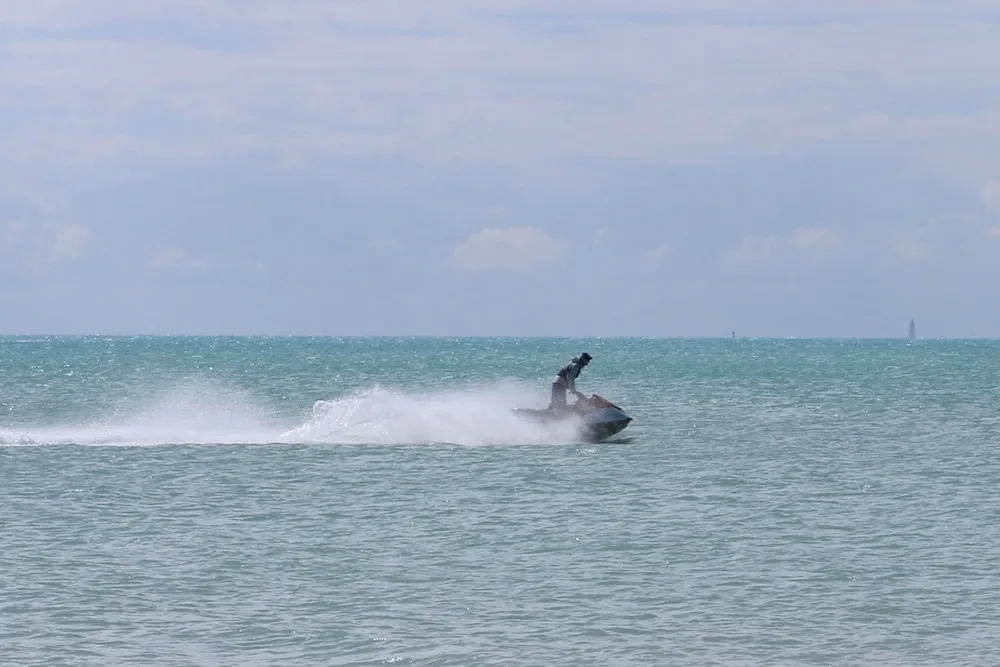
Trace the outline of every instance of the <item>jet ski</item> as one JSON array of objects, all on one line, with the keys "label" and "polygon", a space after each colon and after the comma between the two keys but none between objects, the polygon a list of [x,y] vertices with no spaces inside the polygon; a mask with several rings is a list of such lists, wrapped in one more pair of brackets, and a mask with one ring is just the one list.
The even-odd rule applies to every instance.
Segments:
[{"label": "jet ski", "polygon": [[597,394],[592,394],[589,398],[583,397],[574,404],[558,410],[523,408],[514,408],[514,414],[540,423],[551,423],[574,419],[581,420],[581,436],[589,442],[599,442],[620,432],[633,420],[621,408]]}]

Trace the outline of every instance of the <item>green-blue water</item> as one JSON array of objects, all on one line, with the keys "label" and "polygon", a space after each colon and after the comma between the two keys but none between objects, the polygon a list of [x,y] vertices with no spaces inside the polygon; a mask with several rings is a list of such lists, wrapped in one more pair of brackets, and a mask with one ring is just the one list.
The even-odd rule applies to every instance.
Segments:
[{"label": "green-blue water", "polygon": [[[992,665],[1000,654],[1000,527],[1000,343],[989,341],[267,339],[269,338],[0,338],[0,664],[9,665],[605,665]],[[569,431],[527,424],[510,415],[510,407],[545,405],[553,372],[581,350],[595,355],[578,384],[623,406],[636,421],[612,443],[579,444]]]}]

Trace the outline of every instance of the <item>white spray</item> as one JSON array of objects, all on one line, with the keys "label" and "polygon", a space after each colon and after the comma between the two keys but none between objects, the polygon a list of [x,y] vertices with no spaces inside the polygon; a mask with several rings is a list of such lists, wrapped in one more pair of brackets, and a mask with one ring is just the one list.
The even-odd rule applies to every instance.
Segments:
[{"label": "white spray", "polygon": [[305,415],[295,418],[281,417],[272,406],[266,406],[247,393],[204,382],[191,382],[164,392],[140,406],[125,406],[85,424],[0,429],[0,445],[101,445],[146,446],[172,444],[358,444],[391,445],[443,443],[466,445],[538,444],[564,444],[578,441],[577,423],[539,424],[520,418],[511,411],[515,407],[538,407],[548,398],[509,384],[436,392],[410,392],[377,387],[342,397],[316,401]]}]

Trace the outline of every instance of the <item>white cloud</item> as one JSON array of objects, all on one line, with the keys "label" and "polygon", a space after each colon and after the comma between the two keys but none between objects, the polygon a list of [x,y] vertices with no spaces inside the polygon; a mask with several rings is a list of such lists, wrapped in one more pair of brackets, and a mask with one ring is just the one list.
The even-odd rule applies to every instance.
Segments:
[{"label": "white cloud", "polygon": [[671,252],[669,246],[664,245],[662,246],[656,247],[646,251],[645,256],[648,261],[655,263],[659,262]]},{"label": "white cloud", "polygon": [[984,205],[989,209],[995,211],[1000,211],[1000,181],[990,182],[983,190],[981,197]]},{"label": "white cloud", "polygon": [[548,236],[544,231],[531,227],[513,227],[506,229],[484,229],[471,235],[466,241],[453,250],[453,260],[456,266],[469,271],[526,271],[536,269],[555,262],[561,257],[564,247],[563,243]]},{"label": "white cloud", "polygon": [[161,271],[179,266],[186,259],[186,254],[184,250],[180,248],[168,248],[160,251],[153,255],[147,262],[147,269],[151,271]]},{"label": "white cloud", "polygon": [[792,246],[801,250],[811,250],[836,249],[840,247],[841,243],[840,235],[835,231],[828,228],[799,228],[792,232],[789,240]]},{"label": "white cloud", "polygon": [[53,266],[73,262],[83,257],[96,240],[96,236],[87,226],[77,223],[61,226],[42,223],[27,223],[17,219],[0,225],[0,250],[6,253],[11,260],[24,269],[33,277],[37,277]]},{"label": "white cloud", "polygon": [[738,246],[724,257],[723,263],[731,267],[742,267],[775,264],[782,262],[804,259],[808,261],[817,261],[822,257],[841,248],[841,237],[837,231],[829,228],[799,228],[785,234],[776,234],[765,236],[752,236],[744,238]]},{"label": "white cloud", "polygon": [[728,255],[725,261],[727,264],[739,266],[759,264],[768,262],[773,258],[781,240],[780,236],[773,235],[765,237],[748,237],[743,239],[738,247]]},{"label": "white cloud", "polygon": [[895,255],[907,261],[918,262],[930,259],[936,254],[935,249],[927,237],[927,229],[918,229],[920,230],[901,232],[894,234],[890,241],[890,248]]},{"label": "white cloud", "polygon": [[[678,161],[744,152],[783,150],[816,140],[890,138],[929,143],[975,140],[998,146],[997,97],[990,94],[993,74],[981,65],[1000,57],[989,5],[969,0],[938,6],[928,2],[865,3],[852,0],[825,7],[782,0],[728,0],[664,4],[650,0],[442,0],[429,4],[373,0],[355,3],[198,0],[190,3],[51,0],[33,3],[7,3],[0,11],[0,27],[10,32],[0,77],[0,96],[19,121],[0,135],[19,161],[70,164],[140,157],[194,160],[239,154],[265,154],[296,165],[320,156],[399,155],[444,165],[467,159],[532,167],[538,158],[606,157]],[[967,101],[942,107],[942,99]]]},{"label": "white cloud", "polygon": [[51,254],[53,261],[58,262],[71,261],[82,257],[93,238],[93,234],[86,226],[79,224],[72,224],[57,231],[52,245]]},{"label": "white cloud", "polygon": [[145,265],[148,272],[160,272],[174,270],[197,269],[206,269],[211,267],[213,263],[208,257],[193,257],[181,247],[169,247],[161,250],[151,256]]}]

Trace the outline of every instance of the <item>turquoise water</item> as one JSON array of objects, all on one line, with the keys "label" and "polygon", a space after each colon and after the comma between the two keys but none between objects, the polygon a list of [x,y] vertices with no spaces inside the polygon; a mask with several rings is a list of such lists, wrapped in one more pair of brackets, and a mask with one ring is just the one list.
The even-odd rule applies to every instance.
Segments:
[{"label": "turquoise water", "polygon": [[[777,665],[992,665],[1000,654],[1000,422],[1000,343],[987,341],[288,339],[284,338],[0,338],[0,664],[19,665]],[[576,443],[572,433],[513,420],[509,407],[544,405],[554,370],[584,349],[596,357],[579,380],[581,390],[603,394],[636,419],[618,439],[597,445]]]}]

